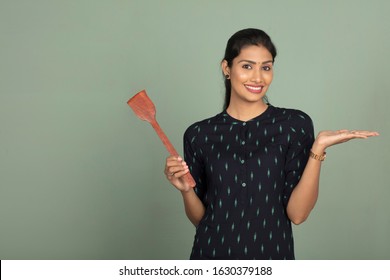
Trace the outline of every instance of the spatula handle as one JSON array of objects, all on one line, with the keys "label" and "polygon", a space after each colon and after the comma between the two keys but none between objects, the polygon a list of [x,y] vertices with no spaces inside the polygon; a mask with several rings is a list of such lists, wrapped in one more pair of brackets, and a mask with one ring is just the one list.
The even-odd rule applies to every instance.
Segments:
[{"label": "spatula handle", "polygon": [[[150,123],[155,130],[157,134],[166,148],[170,154],[171,155],[175,156],[179,156],[179,155],[174,147],[170,141],[159,125],[155,119],[154,121],[150,122]],[[196,184],[193,178],[189,172],[183,176],[184,180],[192,187],[195,187]]]}]

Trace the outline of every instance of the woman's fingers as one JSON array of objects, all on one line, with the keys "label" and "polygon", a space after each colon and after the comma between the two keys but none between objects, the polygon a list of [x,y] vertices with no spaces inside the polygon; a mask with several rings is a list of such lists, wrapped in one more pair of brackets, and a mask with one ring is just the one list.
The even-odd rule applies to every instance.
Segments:
[{"label": "woman's fingers", "polygon": [[351,130],[341,129],[343,130],[338,130],[335,132],[339,134],[352,135],[358,135],[362,136],[363,135],[368,137],[373,136],[378,136],[379,134],[379,133],[375,131],[361,130]]},{"label": "woman's fingers", "polygon": [[332,131],[330,130],[322,131],[318,134],[317,138],[319,145],[325,149],[330,146],[346,142],[353,139],[365,139],[369,137],[377,136],[380,134],[379,133],[375,131],[361,130],[352,130],[342,129],[340,130]]},{"label": "woman's fingers", "polygon": [[166,163],[166,167],[164,172],[168,178],[172,178],[173,176],[177,178],[181,177],[182,176],[187,173],[189,169],[186,163],[185,163],[181,157],[179,157],[171,156],[167,158]]},{"label": "woman's fingers", "polygon": [[173,156],[171,156],[166,159],[166,163],[165,167],[164,172],[167,178],[173,186],[175,186],[178,190],[183,191],[187,191],[189,190],[193,187],[187,183],[186,180],[184,180],[183,176],[189,172],[189,168],[185,162],[181,157]]},{"label": "woman's fingers", "polygon": [[369,137],[374,136],[378,136],[379,134],[379,133],[374,131],[358,130],[355,130],[351,131],[351,133],[359,135],[363,135]]},{"label": "woman's fingers", "polygon": [[173,177],[179,178],[185,174],[189,171],[188,167],[183,166],[179,166],[177,167],[173,167],[168,169],[166,173],[167,176],[169,177]]},{"label": "woman's fingers", "polygon": [[340,133],[347,133],[350,131],[346,129],[340,129],[342,130],[338,130],[335,132]]},{"label": "woman's fingers", "polygon": [[183,176],[190,171],[189,170],[187,167],[187,169],[175,172],[172,172],[174,173],[169,175],[169,176],[177,178],[179,178]]},{"label": "woman's fingers", "polygon": [[365,139],[369,137],[377,136],[380,134],[378,133],[373,131],[359,130],[350,130],[346,132],[345,133],[347,138],[352,139],[356,138],[360,138]]}]

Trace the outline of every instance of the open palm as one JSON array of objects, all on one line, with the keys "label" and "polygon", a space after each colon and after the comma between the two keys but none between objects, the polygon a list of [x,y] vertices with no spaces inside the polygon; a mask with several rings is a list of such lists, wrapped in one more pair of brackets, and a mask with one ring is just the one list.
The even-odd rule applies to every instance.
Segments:
[{"label": "open palm", "polygon": [[379,135],[379,133],[373,131],[359,130],[336,130],[338,131],[324,130],[326,131],[321,131],[318,135],[316,140],[321,146],[326,148],[334,145],[346,142],[353,139],[366,139],[366,138]]}]

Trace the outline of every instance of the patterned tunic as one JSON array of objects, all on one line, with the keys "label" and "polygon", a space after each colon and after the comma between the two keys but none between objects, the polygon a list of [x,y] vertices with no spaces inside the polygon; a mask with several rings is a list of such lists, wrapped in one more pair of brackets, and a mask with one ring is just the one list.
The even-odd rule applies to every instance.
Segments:
[{"label": "patterned tunic", "polygon": [[194,190],[206,207],[205,214],[197,227],[190,259],[295,259],[291,222],[286,213],[286,208],[290,195],[297,184],[306,165],[314,138],[312,121],[308,115],[298,110],[279,108],[269,105],[265,112],[255,118],[245,122],[233,118],[225,111],[215,116],[191,125],[184,134],[184,157],[197,184]]}]

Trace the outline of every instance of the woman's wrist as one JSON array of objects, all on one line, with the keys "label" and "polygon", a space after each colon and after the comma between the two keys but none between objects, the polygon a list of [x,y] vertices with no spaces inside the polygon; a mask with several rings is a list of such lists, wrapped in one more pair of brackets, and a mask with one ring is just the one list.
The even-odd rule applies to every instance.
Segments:
[{"label": "woman's wrist", "polygon": [[191,193],[195,191],[194,190],[191,186],[189,189],[185,190],[180,190],[180,191],[182,195],[183,196],[187,196],[191,194]]},{"label": "woman's wrist", "polygon": [[326,147],[317,142],[317,139],[313,144],[313,145],[311,149],[312,153],[316,154],[317,155],[321,155],[325,154]]}]

